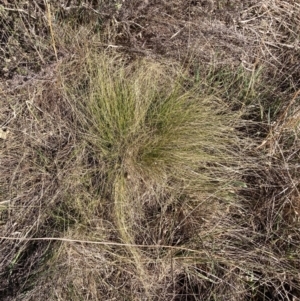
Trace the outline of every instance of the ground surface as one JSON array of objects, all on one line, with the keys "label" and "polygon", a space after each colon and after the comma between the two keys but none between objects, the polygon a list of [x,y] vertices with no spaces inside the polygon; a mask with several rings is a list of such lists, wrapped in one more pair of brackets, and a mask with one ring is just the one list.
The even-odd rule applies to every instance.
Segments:
[{"label": "ground surface", "polygon": [[[300,1],[261,0],[245,1],[216,0],[182,1],[129,0],[119,1],[1,1],[0,6],[0,235],[0,300],[300,300],[300,219],[299,169],[300,67]],[[148,86],[161,97],[168,95],[162,87],[171,87],[179,72],[183,79],[180,83],[179,99],[200,97],[203,108],[184,106],[187,119],[177,119],[182,104],[160,107]],[[136,115],[121,115],[154,98],[141,129],[128,120],[134,120],[138,123],[142,110]],[[101,102],[90,96],[98,94],[104,99],[107,95],[117,107]],[[204,127],[208,135],[199,135],[191,125]],[[131,107],[124,105],[132,94],[136,97]],[[104,113],[96,108],[99,103],[108,109]],[[111,118],[105,126],[98,120],[105,120]],[[202,123],[195,116],[208,120]]]}]

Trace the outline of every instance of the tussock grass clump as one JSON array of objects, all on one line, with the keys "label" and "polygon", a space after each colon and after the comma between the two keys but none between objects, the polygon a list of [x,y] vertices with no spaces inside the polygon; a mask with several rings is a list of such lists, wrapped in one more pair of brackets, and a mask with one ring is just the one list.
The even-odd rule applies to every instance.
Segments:
[{"label": "tussock grass clump", "polygon": [[[219,99],[204,94],[197,86],[189,87],[183,81],[174,69],[149,62],[140,62],[133,66],[127,68],[115,60],[108,57],[89,57],[85,75],[88,79],[82,88],[77,81],[78,86],[72,87],[69,94],[74,104],[73,108],[76,112],[77,120],[83,132],[84,139],[88,142],[88,147],[106,170],[120,172],[131,177],[130,173],[135,173],[135,177],[148,177],[157,182],[166,183],[170,180],[190,184],[192,179],[197,178],[198,184],[202,181],[201,190],[206,191],[211,185],[210,181],[217,182],[222,179],[218,177],[218,170],[222,170],[222,165],[233,161],[234,147],[237,143],[237,137],[234,131],[234,124],[238,116],[230,112],[230,108]],[[164,68],[169,69],[170,75],[166,75]],[[214,177],[212,170],[216,171]]]}]

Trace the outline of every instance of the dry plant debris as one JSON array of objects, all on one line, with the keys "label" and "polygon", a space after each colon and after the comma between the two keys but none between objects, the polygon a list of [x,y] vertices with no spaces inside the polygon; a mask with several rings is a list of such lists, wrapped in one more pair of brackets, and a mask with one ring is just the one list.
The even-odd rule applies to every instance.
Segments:
[{"label": "dry plant debris", "polygon": [[0,299],[5,301],[54,300],[252,300],[281,300],[294,301],[300,299],[300,185],[299,178],[300,158],[299,121],[300,58],[299,54],[300,6],[298,1],[265,0],[241,1],[230,0],[164,1],[83,1],[1,0],[0,5],[0,228]]}]

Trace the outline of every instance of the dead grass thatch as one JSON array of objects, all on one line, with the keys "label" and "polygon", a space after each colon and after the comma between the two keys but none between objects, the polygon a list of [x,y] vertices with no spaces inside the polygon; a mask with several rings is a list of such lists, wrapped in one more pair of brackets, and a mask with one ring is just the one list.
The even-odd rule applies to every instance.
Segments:
[{"label": "dead grass thatch", "polygon": [[0,298],[6,300],[294,300],[300,299],[299,166],[299,5],[296,1],[250,1],[243,3],[232,1],[174,1],[170,4],[148,0],[143,2],[69,1],[65,3],[21,0],[9,3],[1,1],[1,35],[0,130],[0,231],[1,241],[0,264]]}]

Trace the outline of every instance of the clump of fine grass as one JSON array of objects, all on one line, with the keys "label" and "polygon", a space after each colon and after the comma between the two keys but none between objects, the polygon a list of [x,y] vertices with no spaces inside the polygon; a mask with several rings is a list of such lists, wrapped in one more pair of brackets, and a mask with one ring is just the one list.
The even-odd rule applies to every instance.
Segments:
[{"label": "clump of fine grass", "polygon": [[[134,172],[136,177],[149,177],[157,182],[164,181],[182,182],[188,185],[197,177],[198,185],[201,181],[201,191],[207,191],[212,184],[212,179],[216,183],[223,180],[217,173],[226,162],[233,162],[234,148],[238,140],[233,126],[239,115],[230,113],[230,108],[219,99],[212,96],[208,96],[195,86],[191,87],[185,87],[185,83],[175,71],[169,68],[172,74],[166,75],[162,66],[149,62],[138,62],[142,66],[126,67],[115,60],[106,57],[102,58],[90,57],[85,71],[86,81],[83,86],[71,87],[69,95],[73,100],[78,122],[83,132],[84,139],[88,142],[88,147],[101,164],[110,174],[120,172],[128,175]],[[214,176],[212,171],[216,172]]]}]

